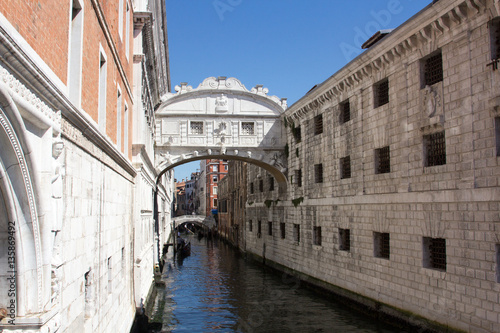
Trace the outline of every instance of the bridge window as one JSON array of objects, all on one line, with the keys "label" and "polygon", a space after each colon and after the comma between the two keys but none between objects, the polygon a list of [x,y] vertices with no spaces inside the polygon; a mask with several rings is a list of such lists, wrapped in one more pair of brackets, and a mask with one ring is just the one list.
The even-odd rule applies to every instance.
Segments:
[{"label": "bridge window", "polygon": [[254,122],[242,122],[241,125],[242,135],[254,135],[255,133],[255,126]]},{"label": "bridge window", "polygon": [[203,122],[195,121],[191,121],[190,124],[191,134],[195,134],[199,135],[203,134]]},{"label": "bridge window", "polygon": [[351,169],[350,156],[346,156],[346,157],[340,159],[341,175],[341,179],[344,179],[351,178]]},{"label": "bridge window", "polygon": [[314,121],[314,134],[317,135],[323,133],[323,118],[322,114],[315,116]]},{"label": "bridge window", "polygon": [[298,243],[299,241],[300,243],[300,225],[298,224],[294,224],[293,235],[294,241]]},{"label": "bridge window", "polygon": [[423,237],[423,267],[446,271],[446,240],[442,238],[437,238]]},{"label": "bridge window", "polygon": [[339,250],[344,251],[350,251],[350,244],[351,246],[350,239],[350,229],[339,229]]},{"label": "bridge window", "polygon": [[322,241],[321,228],[320,226],[316,226],[314,227],[313,228],[313,244],[316,245],[320,246],[322,245]]},{"label": "bridge window", "polygon": [[388,233],[384,233],[374,232],[373,237],[374,235],[374,256],[379,258],[388,259],[390,258],[390,234]]}]

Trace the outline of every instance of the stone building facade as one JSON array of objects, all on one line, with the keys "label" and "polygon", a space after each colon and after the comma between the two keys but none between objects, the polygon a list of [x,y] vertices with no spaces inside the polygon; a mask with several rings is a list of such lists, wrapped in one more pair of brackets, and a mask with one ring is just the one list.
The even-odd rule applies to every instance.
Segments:
[{"label": "stone building facade", "polygon": [[228,163],[228,173],[223,179],[219,181],[218,187],[219,191],[218,198],[218,234],[235,246],[240,247],[244,249],[244,244],[238,243],[246,238],[242,234],[245,230],[245,207],[247,195],[247,163],[231,159]]},{"label": "stone building facade", "polygon": [[366,51],[287,109],[285,115],[288,138],[288,190],[282,195],[271,185],[273,181],[265,171],[249,165],[248,178],[249,193],[246,208],[246,251],[277,267],[293,272],[307,280],[364,303],[384,313],[403,317],[410,322],[448,327],[471,332],[494,332],[500,325],[500,166],[499,60],[500,2],[491,0],[442,0],[434,2],[389,34],[368,46]]},{"label": "stone building facade", "polygon": [[[0,330],[4,332],[100,332],[129,331],[137,310],[145,303],[153,281],[153,273],[159,246],[169,228],[172,175],[166,175],[157,183],[153,150],[154,126],[154,109],[161,95],[169,91],[168,56],[166,33],[165,5],[161,1],[121,0],[103,2],[94,0],[47,1],[41,2],[13,0],[0,3],[0,138],[0,309],[7,309],[8,316],[0,320]],[[154,190],[158,193],[157,204],[153,200]]]}]

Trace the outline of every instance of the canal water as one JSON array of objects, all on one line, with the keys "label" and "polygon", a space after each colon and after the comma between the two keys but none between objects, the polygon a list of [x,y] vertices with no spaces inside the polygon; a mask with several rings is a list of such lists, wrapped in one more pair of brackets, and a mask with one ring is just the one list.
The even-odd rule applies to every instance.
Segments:
[{"label": "canal water", "polygon": [[288,275],[269,270],[261,265],[244,260],[234,249],[218,241],[207,242],[204,238],[200,241],[191,237],[191,255],[182,260],[172,259],[166,263],[162,279],[165,283],[165,288],[159,288],[150,319],[161,322],[156,332],[344,332],[401,332],[399,330],[349,309],[344,303],[338,302],[331,296],[321,295],[301,286],[297,280]]}]

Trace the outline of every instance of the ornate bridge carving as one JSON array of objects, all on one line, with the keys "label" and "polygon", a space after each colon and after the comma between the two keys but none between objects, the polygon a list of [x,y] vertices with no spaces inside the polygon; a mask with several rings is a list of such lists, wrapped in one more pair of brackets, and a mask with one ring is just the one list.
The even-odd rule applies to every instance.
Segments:
[{"label": "ornate bridge carving", "polygon": [[155,113],[156,120],[156,146],[155,151],[156,167],[160,176],[169,169],[187,162],[205,159],[236,159],[259,165],[272,173],[281,185],[286,184],[286,157],[284,151],[286,140],[281,116],[287,107],[286,100],[267,95],[268,89],[259,84],[249,91],[240,81],[234,78],[218,77],[208,77],[195,89],[185,83],[175,87],[176,93],[169,93],[162,97],[162,103]]}]

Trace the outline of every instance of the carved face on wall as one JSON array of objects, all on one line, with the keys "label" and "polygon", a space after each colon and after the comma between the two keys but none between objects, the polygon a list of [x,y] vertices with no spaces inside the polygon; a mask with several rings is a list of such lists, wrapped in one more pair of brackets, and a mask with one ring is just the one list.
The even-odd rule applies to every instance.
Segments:
[{"label": "carved face on wall", "polygon": [[56,141],[58,142],[54,142],[52,148],[52,156],[57,159],[61,154],[63,152],[64,144],[62,141]]}]

